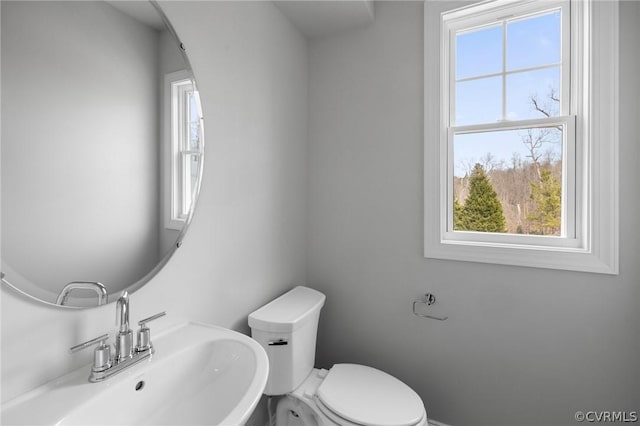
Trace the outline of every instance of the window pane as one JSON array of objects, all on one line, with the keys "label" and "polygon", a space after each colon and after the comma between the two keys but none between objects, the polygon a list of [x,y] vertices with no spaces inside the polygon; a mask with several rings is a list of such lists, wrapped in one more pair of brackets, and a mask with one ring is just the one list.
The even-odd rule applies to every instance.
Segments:
[{"label": "window pane", "polygon": [[502,26],[494,26],[489,28],[463,33],[456,36],[456,79],[471,77],[501,72],[502,68]]},{"label": "window pane", "polygon": [[459,126],[463,125],[485,123],[494,123],[502,118],[502,77],[492,77],[456,83],[455,118],[455,125]]},{"label": "window pane", "polygon": [[559,10],[548,14],[535,16],[530,18],[516,21],[507,24],[507,70],[512,70],[561,62],[561,14]]},{"label": "window pane", "polygon": [[559,115],[560,107],[560,67],[554,67],[545,69],[511,74],[507,76],[506,95],[507,119],[512,120],[516,120],[536,118],[542,118],[546,116],[554,117]]},{"label": "window pane", "polygon": [[195,93],[192,90],[189,94],[189,118],[188,116],[189,124],[189,150],[196,151],[200,149],[200,120],[196,97]]},{"label": "window pane", "polygon": [[183,194],[180,213],[182,217],[188,216],[193,199],[193,192],[197,184],[197,179],[199,170],[200,158],[199,154],[184,154],[182,157],[182,166],[184,174],[182,190]]},{"label": "window pane", "polygon": [[453,140],[454,166],[453,187],[454,207],[454,231],[502,232],[514,234],[561,236],[562,199],[562,130],[554,127],[514,130],[455,135]]}]

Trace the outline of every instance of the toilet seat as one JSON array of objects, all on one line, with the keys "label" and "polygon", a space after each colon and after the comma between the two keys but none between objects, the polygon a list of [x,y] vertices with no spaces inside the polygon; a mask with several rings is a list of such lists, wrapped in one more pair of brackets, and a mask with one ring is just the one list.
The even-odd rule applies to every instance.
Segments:
[{"label": "toilet seat", "polygon": [[340,424],[364,426],[414,426],[420,424],[425,416],[425,410],[421,399],[411,388],[393,376],[371,367],[354,364],[335,364],[329,371],[317,390],[315,399],[318,406],[328,417]]},{"label": "toilet seat", "polygon": [[324,404],[317,396],[314,400],[319,411],[329,419],[336,425],[345,426],[364,426],[364,425],[352,422],[340,416],[335,413]]}]

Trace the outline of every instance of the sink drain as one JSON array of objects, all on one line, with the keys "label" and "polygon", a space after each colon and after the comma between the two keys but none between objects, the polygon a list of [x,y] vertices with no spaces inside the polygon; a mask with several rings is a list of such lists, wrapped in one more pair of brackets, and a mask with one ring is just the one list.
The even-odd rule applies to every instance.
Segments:
[{"label": "sink drain", "polygon": [[135,386],[135,390],[137,391],[141,391],[144,387],[145,386],[145,382],[143,381],[139,381]]}]

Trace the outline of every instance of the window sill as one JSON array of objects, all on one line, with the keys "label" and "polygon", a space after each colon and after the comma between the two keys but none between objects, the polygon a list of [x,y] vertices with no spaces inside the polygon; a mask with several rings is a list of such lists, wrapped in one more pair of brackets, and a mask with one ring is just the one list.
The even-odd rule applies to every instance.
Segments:
[{"label": "window sill", "polygon": [[463,241],[448,241],[444,240],[426,244],[424,256],[428,258],[517,266],[607,274],[618,274],[617,266],[613,259],[603,259],[601,254],[594,253],[582,248],[556,247],[496,243],[486,243]]}]

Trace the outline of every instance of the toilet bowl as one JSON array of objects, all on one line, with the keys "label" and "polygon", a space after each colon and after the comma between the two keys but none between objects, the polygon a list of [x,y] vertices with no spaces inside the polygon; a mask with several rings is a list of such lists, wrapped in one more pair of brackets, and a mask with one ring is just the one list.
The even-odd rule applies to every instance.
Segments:
[{"label": "toilet bowl", "polygon": [[276,426],[424,426],[428,423],[423,401],[411,388],[393,376],[374,368],[357,364],[336,364],[329,370],[313,368],[319,314],[326,297],[316,290],[299,286],[252,313],[249,318],[252,335],[265,349],[269,358],[270,370],[264,394],[279,397],[276,413]]},{"label": "toilet bowl", "polygon": [[[336,364],[330,370],[314,369],[300,386],[279,400],[276,409],[276,426],[326,426],[330,425],[351,426],[427,426],[427,416],[421,400],[415,392],[399,380],[379,370],[356,364]],[[354,381],[355,376],[360,379]]]}]

